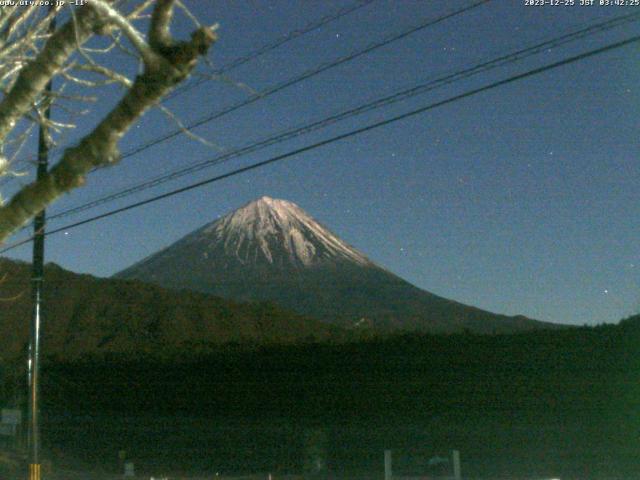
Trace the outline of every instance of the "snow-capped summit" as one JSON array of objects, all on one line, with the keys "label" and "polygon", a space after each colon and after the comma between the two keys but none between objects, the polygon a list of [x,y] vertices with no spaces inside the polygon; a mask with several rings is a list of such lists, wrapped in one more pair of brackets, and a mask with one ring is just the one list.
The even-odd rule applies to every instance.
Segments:
[{"label": "snow-capped summit", "polygon": [[362,265],[372,264],[365,256],[341,240],[317,222],[295,204],[287,201],[263,196],[197,231],[184,240],[200,244],[208,250],[213,250],[221,246],[227,256],[235,257],[239,261],[244,264],[265,262],[280,266],[287,265],[306,267],[316,265],[329,261],[347,261]]}]

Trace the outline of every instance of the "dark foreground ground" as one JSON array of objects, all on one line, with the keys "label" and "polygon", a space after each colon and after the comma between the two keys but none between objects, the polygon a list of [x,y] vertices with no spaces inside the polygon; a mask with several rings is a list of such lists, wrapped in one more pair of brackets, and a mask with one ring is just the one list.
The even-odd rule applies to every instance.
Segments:
[{"label": "dark foreground ground", "polygon": [[394,469],[398,475],[447,475],[449,466],[429,466],[428,459],[449,456],[453,448],[461,451],[464,478],[640,479],[640,329],[635,321],[616,326],[505,336],[452,335],[448,336],[411,336],[347,345],[305,345],[293,347],[229,348],[200,357],[166,359],[94,358],[71,362],[51,362],[43,369],[43,438],[47,457],[57,468],[118,474],[121,450],[144,475],[196,475],[208,478],[225,475],[300,473],[306,471],[319,458],[335,478],[382,478],[384,449],[394,450]]}]

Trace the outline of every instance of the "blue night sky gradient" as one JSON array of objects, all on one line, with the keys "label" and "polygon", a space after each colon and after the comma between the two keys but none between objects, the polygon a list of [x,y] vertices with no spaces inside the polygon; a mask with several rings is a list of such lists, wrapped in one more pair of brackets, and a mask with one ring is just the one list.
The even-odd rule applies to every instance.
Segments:
[{"label": "blue night sky gradient", "polygon": [[[46,259],[72,270],[106,277],[177,240],[189,232],[262,195],[291,200],[374,261],[425,290],[491,311],[571,324],[613,322],[640,311],[639,167],[640,48],[635,44],[481,94],[305,154],[48,238]],[[636,10],[640,7],[524,6],[524,1],[497,0],[321,74],[197,129],[197,133],[226,150],[328,115],[584,26]],[[247,97],[249,88],[259,91],[323,63],[331,61],[419,22],[466,5],[469,1],[378,1],[229,72],[227,80],[209,81],[166,103],[186,123]],[[640,21],[606,32],[352,119],[90,211],[49,223],[51,229],[236,168],[463,92],[640,33]],[[209,57],[216,68],[289,32],[353,3],[349,1],[195,1],[187,2],[205,23],[220,22],[220,40]],[[217,151],[181,136],[91,175],[86,185],[51,207],[52,214],[146,179],[216,155]],[[151,112],[122,143],[123,151],[175,128],[158,112]],[[13,258],[30,259],[30,245],[11,251]],[[90,116],[74,135],[79,136],[96,120]],[[109,94],[99,108],[104,111],[117,97]]]}]

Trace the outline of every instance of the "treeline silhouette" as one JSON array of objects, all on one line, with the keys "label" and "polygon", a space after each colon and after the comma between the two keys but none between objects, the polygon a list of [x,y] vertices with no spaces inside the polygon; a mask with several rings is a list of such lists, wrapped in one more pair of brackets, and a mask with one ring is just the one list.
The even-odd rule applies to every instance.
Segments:
[{"label": "treeline silhouette", "polygon": [[[86,358],[71,362],[48,362],[43,371],[44,430],[49,443],[99,463],[119,449],[128,449],[144,465],[198,471],[286,471],[302,468],[305,432],[321,431],[325,439],[328,466],[335,471],[380,470],[382,450],[392,448],[411,465],[412,451],[423,456],[460,449],[467,475],[558,475],[564,478],[616,478],[640,473],[640,317],[633,317],[614,325],[496,336],[471,334],[433,335],[409,334],[344,344],[309,343],[289,346],[250,347],[239,344],[212,347],[206,355],[184,354],[168,359],[112,357]],[[100,432],[85,439],[83,431]]]}]

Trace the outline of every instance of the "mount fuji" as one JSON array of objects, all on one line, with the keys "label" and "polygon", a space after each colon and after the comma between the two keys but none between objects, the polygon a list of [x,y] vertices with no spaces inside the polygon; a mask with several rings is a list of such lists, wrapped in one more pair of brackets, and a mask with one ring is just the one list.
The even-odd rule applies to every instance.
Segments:
[{"label": "mount fuji", "polygon": [[262,197],[191,233],[175,243],[117,274],[119,278],[134,279],[157,284],[170,289],[189,289],[241,301],[271,301],[287,309],[343,327],[356,328],[365,327],[383,331],[416,331],[436,333],[447,333],[467,330],[480,333],[505,333],[557,326],[520,316],[510,317],[489,312],[446,299],[420,289],[379,266],[317,222],[298,206],[288,201]]}]

